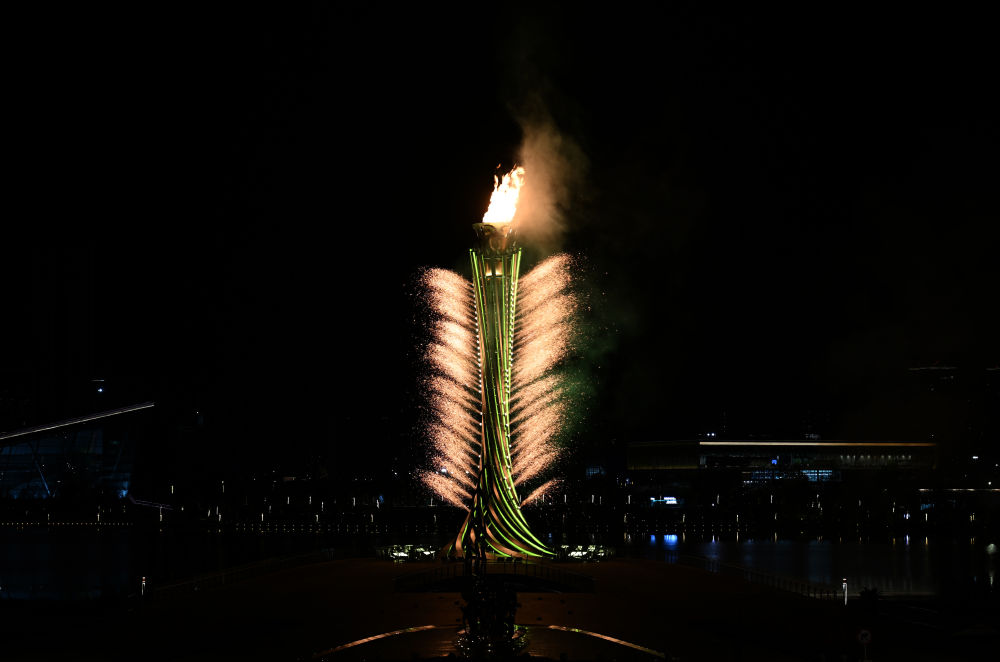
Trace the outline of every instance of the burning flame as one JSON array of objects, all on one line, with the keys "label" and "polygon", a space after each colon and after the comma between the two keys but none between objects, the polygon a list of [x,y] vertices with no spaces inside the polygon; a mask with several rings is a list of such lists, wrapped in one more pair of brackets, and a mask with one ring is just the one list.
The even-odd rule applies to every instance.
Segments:
[{"label": "burning flame", "polygon": [[501,180],[494,176],[494,188],[488,209],[483,218],[483,223],[493,224],[510,223],[515,215],[519,195],[524,179],[524,167],[516,166],[509,173],[505,174]]}]

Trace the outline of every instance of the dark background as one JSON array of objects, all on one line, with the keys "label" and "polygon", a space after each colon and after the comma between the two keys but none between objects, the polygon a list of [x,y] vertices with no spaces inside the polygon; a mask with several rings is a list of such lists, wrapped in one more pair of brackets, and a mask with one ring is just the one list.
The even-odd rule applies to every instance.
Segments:
[{"label": "dark background", "polygon": [[[985,15],[902,11],[703,15],[553,8],[515,16],[498,4],[486,11],[373,8],[161,7],[117,10],[47,8],[5,17],[11,48],[5,92],[8,195],[0,251],[3,281],[0,429],[7,430],[147,399],[156,399],[166,432],[143,451],[148,461],[170,466],[191,461],[169,431],[196,415],[206,426],[197,443],[198,469],[238,471],[283,463],[370,466],[419,447],[422,314],[414,280],[426,265],[463,270],[473,224],[485,210],[497,162],[510,166],[522,136],[517,111],[527,99],[541,100],[561,134],[580,148],[584,184],[573,189],[563,248],[582,256],[578,286],[588,306],[575,371],[586,378],[573,442],[582,446],[682,437],[714,430],[728,436],[822,434],[825,438],[982,440],[996,435],[998,346],[996,41]],[[916,367],[956,367],[959,386],[931,397]]]}]

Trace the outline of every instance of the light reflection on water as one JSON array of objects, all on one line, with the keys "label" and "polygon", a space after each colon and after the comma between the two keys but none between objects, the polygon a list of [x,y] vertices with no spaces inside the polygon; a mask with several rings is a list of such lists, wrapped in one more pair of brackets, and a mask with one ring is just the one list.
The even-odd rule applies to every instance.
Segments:
[{"label": "light reflection on water", "polygon": [[966,539],[962,542],[899,538],[882,542],[753,539],[725,540],[715,536],[699,540],[672,533],[661,533],[635,539],[644,542],[623,547],[620,555],[676,561],[682,556],[702,558],[819,585],[840,586],[843,577],[847,577],[852,594],[864,588],[877,588],[880,593],[917,595],[936,594],[994,584],[996,573],[997,555],[988,554],[988,544]]},{"label": "light reflection on water", "polygon": [[74,600],[103,598],[122,599],[139,591],[141,577],[150,577],[150,585],[164,585],[198,575],[214,573],[267,559],[284,558],[318,551],[323,547],[336,547],[343,556],[361,556],[369,547],[369,541],[351,537],[315,538],[309,536],[278,537],[219,535],[186,535],[170,532],[149,535],[129,529],[92,530],[68,530],[48,531],[43,529],[22,531],[0,530],[0,600]]}]

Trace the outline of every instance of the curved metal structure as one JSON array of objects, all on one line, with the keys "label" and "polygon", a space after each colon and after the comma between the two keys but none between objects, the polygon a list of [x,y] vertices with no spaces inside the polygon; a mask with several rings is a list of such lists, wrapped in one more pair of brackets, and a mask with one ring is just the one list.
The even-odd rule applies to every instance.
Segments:
[{"label": "curved metal structure", "polygon": [[512,474],[510,439],[510,402],[518,276],[521,254],[514,231],[509,223],[476,223],[474,227],[480,244],[470,252],[478,332],[482,403],[482,431],[478,478],[469,512],[454,542],[445,550],[449,555],[484,560],[489,555],[521,557],[547,557],[555,555],[531,531],[522,513]]}]

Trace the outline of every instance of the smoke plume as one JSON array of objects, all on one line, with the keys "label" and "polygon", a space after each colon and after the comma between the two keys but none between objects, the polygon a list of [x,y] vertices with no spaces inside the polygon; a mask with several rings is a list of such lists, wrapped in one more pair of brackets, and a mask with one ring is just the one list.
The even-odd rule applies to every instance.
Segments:
[{"label": "smoke plume", "polygon": [[526,112],[522,112],[518,119],[523,131],[523,140],[518,151],[518,163],[525,168],[525,185],[521,192],[514,221],[522,241],[544,252],[552,252],[560,249],[574,197],[579,193],[587,166],[586,158],[578,145],[559,131],[549,114],[538,103]]}]

